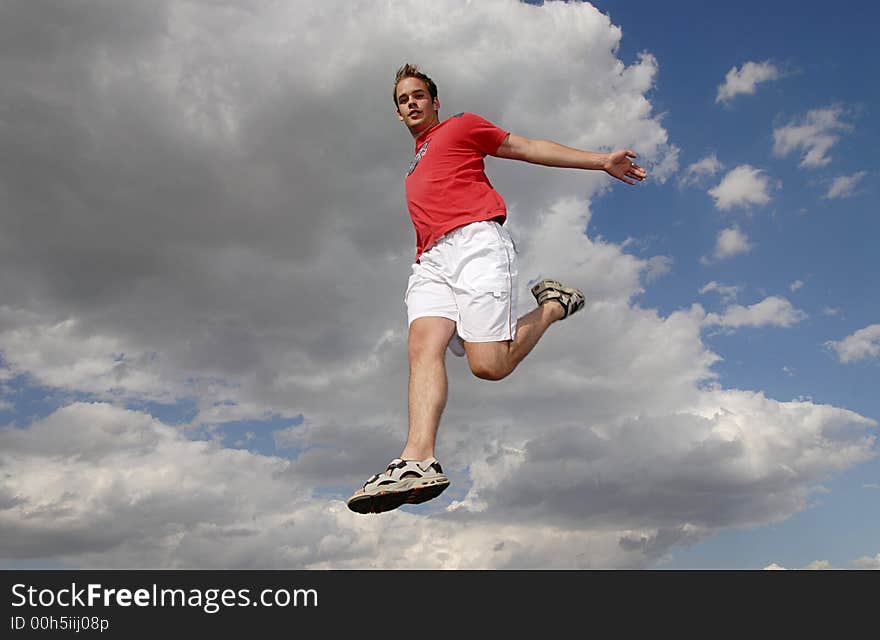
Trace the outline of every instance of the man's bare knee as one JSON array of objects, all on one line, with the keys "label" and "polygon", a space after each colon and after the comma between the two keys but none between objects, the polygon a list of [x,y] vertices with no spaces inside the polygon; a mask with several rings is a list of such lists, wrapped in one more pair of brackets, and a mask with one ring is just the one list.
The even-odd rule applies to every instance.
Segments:
[{"label": "man's bare knee", "polygon": [[496,364],[478,363],[470,363],[471,370],[474,376],[484,380],[495,381],[503,380],[511,371],[504,367]]},{"label": "man's bare knee", "polygon": [[410,341],[408,352],[410,362],[419,362],[429,360],[441,360],[445,358],[445,346],[439,345],[435,342]]},{"label": "man's bare knee", "polygon": [[423,318],[415,320],[411,326],[408,344],[409,357],[411,361],[420,360],[424,358],[440,358],[444,357],[446,346],[455,329],[455,322],[442,318]]},{"label": "man's bare knee", "polygon": [[509,363],[509,342],[474,343],[466,341],[465,348],[472,374],[481,379],[495,381],[501,380],[509,375],[513,369]]}]

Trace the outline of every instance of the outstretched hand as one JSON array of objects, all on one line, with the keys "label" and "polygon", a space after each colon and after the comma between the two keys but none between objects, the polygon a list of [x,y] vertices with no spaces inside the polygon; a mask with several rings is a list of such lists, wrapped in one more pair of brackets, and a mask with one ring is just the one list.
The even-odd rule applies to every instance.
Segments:
[{"label": "outstretched hand", "polygon": [[628,184],[633,185],[643,180],[647,175],[647,171],[630,160],[637,157],[633,151],[625,149],[615,151],[608,155],[608,158],[603,168],[608,174]]}]

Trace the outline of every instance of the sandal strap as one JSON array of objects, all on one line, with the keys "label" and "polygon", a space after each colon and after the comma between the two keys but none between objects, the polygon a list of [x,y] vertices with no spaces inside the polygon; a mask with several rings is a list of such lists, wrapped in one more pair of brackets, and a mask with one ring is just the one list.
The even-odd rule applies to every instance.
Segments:
[{"label": "sandal strap", "polygon": [[531,291],[540,306],[541,305],[552,300],[559,302],[564,311],[563,319],[573,314],[583,308],[585,304],[585,298],[583,294],[580,290],[564,286],[560,282],[553,280],[543,280],[532,287]]},{"label": "sandal strap", "polygon": [[364,484],[364,491],[368,491],[379,487],[385,484],[394,484],[402,480],[405,475],[413,475],[419,478],[443,474],[443,470],[436,458],[432,457],[424,460],[403,460],[396,458],[388,463],[388,467],[383,472],[372,475]]},{"label": "sandal strap", "polygon": [[585,302],[583,298],[574,294],[561,294],[560,301],[563,305],[565,309],[565,313],[564,318],[568,317],[583,307]]},{"label": "sandal strap", "polygon": [[403,461],[394,468],[391,473],[391,478],[399,479],[408,474],[414,474],[419,477],[424,477],[432,470],[436,473],[442,473],[439,463],[435,458],[432,457],[425,460],[411,460]]},{"label": "sandal strap", "polygon": [[387,465],[386,470],[386,471],[393,470],[393,469],[403,465],[404,461],[403,460],[399,458],[395,458]]},{"label": "sandal strap", "polygon": [[371,476],[364,484],[364,490],[384,484],[397,482],[407,474],[413,474],[420,478],[424,477],[432,471],[436,474],[443,474],[441,464],[433,457],[423,460],[404,460],[396,458],[390,462],[384,472]]},{"label": "sandal strap", "polygon": [[363,485],[364,491],[373,486],[378,486],[383,484],[396,482],[396,479],[385,473],[381,473],[371,476]]}]

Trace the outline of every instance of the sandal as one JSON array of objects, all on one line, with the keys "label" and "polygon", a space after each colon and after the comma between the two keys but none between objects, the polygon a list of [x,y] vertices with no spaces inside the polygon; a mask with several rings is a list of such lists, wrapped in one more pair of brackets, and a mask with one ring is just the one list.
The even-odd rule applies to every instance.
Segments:
[{"label": "sandal", "polygon": [[450,484],[449,479],[444,475],[440,463],[432,457],[422,461],[393,459],[383,473],[374,475],[364,484],[363,488],[348,499],[348,508],[358,513],[379,513],[395,509],[404,504],[419,504],[439,496]]},{"label": "sandal", "polygon": [[585,304],[585,297],[582,291],[577,289],[564,286],[560,282],[553,280],[543,280],[532,286],[531,291],[539,305],[548,301],[553,300],[557,302],[563,307],[564,313],[563,319],[568,317],[583,308]]}]

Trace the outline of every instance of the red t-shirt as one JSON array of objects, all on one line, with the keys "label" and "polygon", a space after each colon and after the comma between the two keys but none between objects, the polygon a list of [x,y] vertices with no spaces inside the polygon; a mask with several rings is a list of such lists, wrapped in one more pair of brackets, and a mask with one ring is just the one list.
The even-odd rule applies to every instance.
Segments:
[{"label": "red t-shirt", "polygon": [[415,142],[415,155],[405,180],[407,204],[416,232],[416,260],[443,235],[454,229],[469,223],[495,219],[506,220],[506,204],[490,183],[484,171],[484,156],[495,153],[509,133],[475,114],[461,113],[446,119],[422,134]]}]

